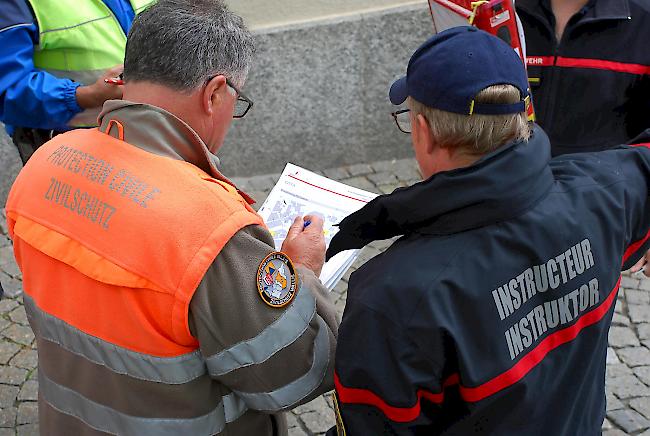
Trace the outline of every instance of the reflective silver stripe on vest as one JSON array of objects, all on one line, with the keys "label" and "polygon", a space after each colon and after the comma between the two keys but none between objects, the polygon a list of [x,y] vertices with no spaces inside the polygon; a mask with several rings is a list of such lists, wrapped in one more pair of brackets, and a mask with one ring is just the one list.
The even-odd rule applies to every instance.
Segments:
[{"label": "reflective silver stripe on vest", "polygon": [[172,358],[163,358],[146,355],[122,348],[96,337],[89,335],[57,318],[42,311],[28,295],[24,294],[25,309],[39,337],[57,344],[68,351],[78,355],[92,362],[105,367],[117,373],[143,380],[168,384],[184,384],[206,374],[207,370],[199,349],[198,351]]},{"label": "reflective silver stripe on vest", "polygon": [[[93,401],[70,389],[60,385],[48,378],[43,371],[39,371],[39,390],[42,397],[50,406],[62,413],[76,417],[92,428],[108,433],[119,435],[148,435],[157,436],[198,435],[211,435],[220,433],[228,422],[224,408],[227,396],[219,404],[216,409],[205,415],[194,418],[147,418],[128,415],[106,406]],[[229,404],[233,403],[228,399]]]},{"label": "reflective silver stripe on vest", "polygon": [[276,411],[285,408],[298,402],[315,390],[322,382],[326,374],[329,363],[330,346],[328,328],[322,318],[319,318],[319,330],[314,343],[314,349],[312,366],[307,373],[290,383],[274,391],[261,393],[248,393],[236,391],[235,393],[246,402],[246,405],[251,409],[266,411]]},{"label": "reflective silver stripe on vest", "polygon": [[235,394],[231,393],[223,397],[224,410],[226,422],[229,423],[233,422],[243,415],[248,409],[245,402]]},{"label": "reflective silver stripe on vest", "polygon": [[302,287],[295,300],[279,318],[255,337],[249,340],[241,342],[206,359],[209,372],[213,376],[221,376],[235,370],[252,365],[261,363],[267,360],[276,353],[295,342],[307,329],[311,320],[316,312],[316,303],[314,297],[309,289]]}]

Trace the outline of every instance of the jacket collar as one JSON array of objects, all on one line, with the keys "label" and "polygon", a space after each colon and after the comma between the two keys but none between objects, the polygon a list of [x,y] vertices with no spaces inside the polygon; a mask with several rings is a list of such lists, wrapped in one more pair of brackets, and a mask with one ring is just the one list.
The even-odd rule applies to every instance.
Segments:
[{"label": "jacket collar", "polygon": [[[216,179],[235,186],[233,182],[226,178],[219,170],[219,158],[209,151],[206,145],[195,131],[186,123],[174,115],[161,108],[151,105],[120,100],[109,100],[104,105],[99,117],[99,130],[117,138],[117,129],[107,130],[111,120],[117,121],[124,126],[124,141],[143,150],[159,155],[191,163]],[[250,205],[255,202],[244,192],[238,191]]]},{"label": "jacket collar", "polygon": [[[590,0],[586,7],[587,9],[584,17],[578,22],[608,20],[626,20],[630,18],[630,9],[629,0]],[[527,13],[545,21],[549,13],[552,14],[552,10],[550,4],[550,0],[518,0],[516,4],[518,10],[522,10]]]},{"label": "jacket collar", "polygon": [[340,229],[331,242],[327,253],[328,258],[341,251],[354,248],[360,248],[375,240],[410,234],[448,235],[511,219],[532,207],[550,190],[554,180],[549,164],[550,158],[550,144],[547,136],[539,127],[535,127],[531,139],[526,142],[511,143],[484,157],[471,166],[437,174],[427,180],[405,188],[398,189],[391,194],[379,196],[357,212],[344,219],[340,224]]}]

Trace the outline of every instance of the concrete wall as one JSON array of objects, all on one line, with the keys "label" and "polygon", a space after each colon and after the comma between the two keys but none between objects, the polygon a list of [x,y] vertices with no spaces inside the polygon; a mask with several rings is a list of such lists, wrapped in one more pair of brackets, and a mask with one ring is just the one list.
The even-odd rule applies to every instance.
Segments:
[{"label": "concrete wall", "polygon": [[374,11],[378,11],[411,4],[422,4],[424,0],[225,0],[231,9],[244,18],[249,28],[255,30],[286,25],[333,18],[340,18],[345,16]]},{"label": "concrete wall", "polygon": [[396,129],[390,113],[394,108],[388,101],[388,88],[394,79],[404,74],[410,54],[433,32],[426,2],[377,11],[365,12],[336,18],[259,30],[257,59],[243,91],[256,103],[247,117],[234,122],[226,142],[220,153],[224,171],[231,176],[280,172],[287,160],[311,168],[326,168],[368,161],[410,156],[410,139]]},{"label": "concrete wall", "polygon": [[[388,87],[393,80],[405,73],[407,62],[414,49],[433,32],[426,0],[332,0],[319,2],[310,0],[231,0],[233,7],[245,17],[257,37],[257,51],[255,63],[243,91],[256,103],[245,119],[235,121],[220,154],[223,172],[231,177],[280,172],[287,161],[310,168],[321,169],[363,162],[405,157],[411,154],[409,138],[397,130],[390,115],[393,109],[387,98]],[[17,153],[0,127],[0,204],[4,203],[8,189],[20,167]]]}]

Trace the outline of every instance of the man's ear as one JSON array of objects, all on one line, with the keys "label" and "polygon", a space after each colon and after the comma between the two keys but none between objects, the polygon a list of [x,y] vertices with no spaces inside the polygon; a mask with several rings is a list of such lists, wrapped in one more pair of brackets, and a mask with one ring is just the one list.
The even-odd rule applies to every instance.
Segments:
[{"label": "man's ear", "polygon": [[417,114],[414,120],[414,124],[413,129],[415,136],[416,142],[417,140],[419,144],[424,145],[424,149],[427,154],[432,154],[434,146],[433,136],[428,122],[426,118],[421,114]]},{"label": "man's ear", "polygon": [[202,90],[200,96],[203,110],[209,115],[212,115],[217,108],[223,103],[227,90],[227,85],[225,76],[221,75],[218,75],[209,80]]}]

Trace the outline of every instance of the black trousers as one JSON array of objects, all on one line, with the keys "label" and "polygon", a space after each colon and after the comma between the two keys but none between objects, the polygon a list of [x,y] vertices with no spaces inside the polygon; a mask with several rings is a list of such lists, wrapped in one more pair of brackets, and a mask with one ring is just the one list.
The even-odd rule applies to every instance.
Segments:
[{"label": "black trousers", "polygon": [[18,150],[23,165],[25,165],[36,149],[60,133],[52,130],[37,129],[17,127],[12,136],[13,141]]}]

